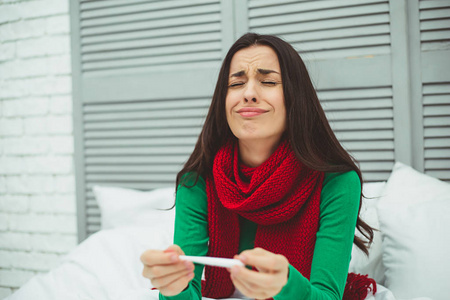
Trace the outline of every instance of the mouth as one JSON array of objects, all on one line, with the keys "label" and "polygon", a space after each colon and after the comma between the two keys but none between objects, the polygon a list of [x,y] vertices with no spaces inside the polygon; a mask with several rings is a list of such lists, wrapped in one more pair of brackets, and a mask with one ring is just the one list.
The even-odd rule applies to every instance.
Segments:
[{"label": "mouth", "polygon": [[243,117],[253,117],[261,115],[267,112],[267,110],[265,110],[258,108],[243,108],[241,109],[240,109],[236,112],[239,114]]}]

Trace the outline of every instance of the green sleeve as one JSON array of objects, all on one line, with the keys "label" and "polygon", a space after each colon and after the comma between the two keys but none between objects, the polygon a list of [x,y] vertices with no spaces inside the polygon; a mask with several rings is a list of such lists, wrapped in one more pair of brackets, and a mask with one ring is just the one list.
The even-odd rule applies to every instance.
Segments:
[{"label": "green sleeve", "polygon": [[314,253],[309,281],[290,265],[288,282],[279,294],[274,297],[275,300],[300,299],[342,299],[348,272],[355,229],[359,206],[361,191],[360,180],[355,170],[344,173],[328,173],[323,183],[321,195],[319,232],[317,232]]},{"label": "green sleeve", "polygon": [[[207,226],[207,206],[206,185],[203,178],[199,177],[197,184],[192,187],[179,186],[176,195],[176,213],[175,220],[174,243],[182,249],[186,255],[201,256],[207,256],[209,238]],[[186,299],[202,299],[201,290],[201,278],[204,266],[195,264],[194,278],[186,289],[178,295],[168,297],[160,294],[159,299],[183,300]],[[189,177],[185,176],[186,184],[190,186],[194,184],[195,177],[191,174]]]},{"label": "green sleeve", "polygon": [[[324,181],[321,195],[319,231],[317,233],[311,272],[310,281],[294,268],[290,265],[288,282],[279,294],[274,297],[275,300],[310,299],[342,299],[344,289],[348,271],[361,190],[359,178],[355,171],[344,173],[327,173]],[[174,243],[180,246],[187,255],[206,255],[208,250],[207,211],[206,186],[204,180],[200,177],[198,182],[193,188],[179,187],[176,198],[176,211]],[[160,299],[173,299],[177,300],[192,299],[201,299],[201,275],[203,271],[203,265],[196,265],[195,276],[185,291],[173,297],[165,297],[160,294]],[[250,230],[247,237],[249,241],[254,238],[255,231]],[[193,185],[193,180],[189,183]]]}]

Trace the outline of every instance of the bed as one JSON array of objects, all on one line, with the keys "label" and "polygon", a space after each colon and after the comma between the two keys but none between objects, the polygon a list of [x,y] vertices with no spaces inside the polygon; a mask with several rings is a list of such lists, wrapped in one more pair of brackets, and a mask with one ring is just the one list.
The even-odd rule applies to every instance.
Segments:
[{"label": "bed", "polygon": [[[410,167],[397,161],[387,182],[372,182],[364,185],[365,200],[363,198],[362,218],[372,226],[381,230],[375,233],[374,243],[371,245],[369,258],[365,257],[359,249],[353,247],[350,271],[368,275],[377,280],[378,290],[375,295],[369,294],[366,299],[371,300],[394,300],[407,299],[411,300],[450,299],[446,288],[450,282],[446,273],[450,266],[447,253],[450,246],[450,236],[447,231],[450,226],[450,185],[414,170]],[[65,299],[72,300],[121,300],[158,299],[158,291],[153,290],[149,280],[143,277],[140,256],[147,248],[164,249],[172,243],[173,234],[174,210],[163,210],[173,205],[174,188],[164,188],[146,192],[116,187],[96,186],[94,192],[102,214],[102,229],[89,237],[61,259],[58,266],[44,274],[38,275],[31,279],[15,293],[5,299],[12,300],[26,299],[47,300]]]}]

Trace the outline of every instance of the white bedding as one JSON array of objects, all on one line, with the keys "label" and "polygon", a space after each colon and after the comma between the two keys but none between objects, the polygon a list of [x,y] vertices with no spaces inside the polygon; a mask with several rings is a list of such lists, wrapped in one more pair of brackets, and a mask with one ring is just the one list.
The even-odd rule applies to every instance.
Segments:
[{"label": "white bedding", "polygon": [[[450,267],[445,250],[450,247],[450,240],[446,231],[450,225],[448,217],[450,210],[450,185],[417,171],[397,161],[388,182],[364,183],[364,196],[361,217],[371,226],[381,231],[375,233],[374,243],[369,250],[370,256],[366,256],[354,246],[349,270],[356,273],[367,274],[377,281],[378,290],[375,296],[369,295],[366,300],[431,300],[440,300],[449,299],[447,290],[448,280],[445,275]],[[143,267],[139,257],[147,249],[165,249],[172,243],[175,214],[175,210],[160,210],[173,206],[175,188],[166,188],[149,191],[141,191],[116,187],[94,186],[93,190],[100,208],[102,229],[83,242],[61,260],[60,265],[47,273],[33,278],[7,300],[33,299],[52,300],[60,299],[79,300],[121,300],[158,299],[158,291],[151,289],[150,281],[141,275]],[[228,299],[244,298],[237,293]],[[425,295],[432,298],[414,298]],[[382,284],[388,286],[390,290],[386,289]]]},{"label": "white bedding", "polygon": [[[162,232],[160,227],[121,227],[113,229],[102,230],[89,237],[61,260],[60,265],[49,272],[33,278],[14,294],[5,299],[10,300],[21,300],[25,299],[44,300],[58,300],[62,299],[73,300],[140,300],[158,299],[158,291],[151,289],[150,281],[141,275],[143,267],[139,256],[147,249],[164,249],[172,243],[173,232],[168,227],[166,232]],[[375,298],[371,295],[366,298],[369,300],[396,300],[391,292],[378,284],[378,291]]]}]

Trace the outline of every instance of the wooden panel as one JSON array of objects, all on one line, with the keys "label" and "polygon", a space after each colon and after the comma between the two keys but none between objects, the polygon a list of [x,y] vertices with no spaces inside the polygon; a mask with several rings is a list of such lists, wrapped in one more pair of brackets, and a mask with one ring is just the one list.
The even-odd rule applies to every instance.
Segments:
[{"label": "wooden panel", "polygon": [[370,88],[359,88],[332,90],[319,90],[318,95],[326,114],[332,128],[343,147],[360,163],[360,167],[363,174],[364,180],[368,182],[372,181],[387,180],[394,163],[394,148],[392,88],[388,87]]},{"label": "wooden panel", "polygon": [[96,77],[83,76],[82,80],[83,87],[82,94],[82,98],[84,103],[97,102],[112,102],[131,101],[154,100],[168,100],[182,97],[186,99],[201,97],[212,95],[217,78],[219,64],[213,64],[209,63],[203,67],[201,64],[191,64],[190,68],[183,69],[179,64],[175,71],[166,68],[158,70],[154,68],[150,71],[145,73],[133,72],[128,73],[124,72],[120,76],[106,77],[108,76]]},{"label": "wooden panel", "polygon": [[448,59],[450,56],[450,50],[437,50],[435,51],[430,51],[422,52],[421,58],[422,66],[422,79],[424,83],[443,82],[450,82],[450,59]]},{"label": "wooden panel", "polygon": [[443,83],[425,84],[423,87],[423,106],[424,128],[424,142],[425,164],[425,173],[437,178],[450,182],[450,82]]},{"label": "wooden panel", "polygon": [[250,30],[258,33],[279,35],[294,46],[300,53],[309,55],[307,59],[323,59],[389,54],[390,50],[389,6],[387,1],[314,1],[276,4],[278,5],[253,0],[249,2],[249,24]]},{"label": "wooden panel", "polygon": [[365,93],[364,88],[371,87],[390,86],[392,82],[391,63],[390,56],[386,55],[361,57],[357,58],[325,59],[327,60],[314,60],[307,54],[301,54],[302,59],[304,60],[309,72],[311,78],[314,84],[317,89],[346,89],[353,88],[359,92]]},{"label": "wooden panel", "polygon": [[185,63],[190,64],[197,62],[221,61],[221,8],[219,0],[167,1],[145,1],[116,2],[110,1],[94,2],[82,2],[80,9],[80,31],[81,71],[85,74],[89,74],[98,76],[116,74],[123,74],[123,70],[138,72],[140,68],[148,69],[160,65],[176,65]]},{"label": "wooden panel", "polygon": [[[278,35],[292,43],[305,61],[330,124],[342,145],[359,161],[365,182],[387,180],[395,161],[400,134],[414,135],[412,127],[394,129],[405,110],[394,111],[394,104],[409,98],[397,93],[399,89],[409,90],[406,86],[394,82],[399,76],[398,54],[407,52],[407,46],[423,50],[416,56],[411,55],[404,61],[413,60],[422,70],[410,69],[420,75],[422,82],[410,84],[418,87],[423,83],[423,103],[418,102],[419,114],[423,107],[424,139],[425,173],[450,182],[450,68],[449,61],[450,40],[449,1],[420,1],[411,6],[418,12],[414,21],[421,24],[406,31],[409,39],[414,40],[417,32],[417,45],[404,43],[405,49],[394,47],[396,38],[391,32],[404,33],[404,28],[389,18],[398,10],[391,8],[393,0],[354,0],[336,1],[260,0],[232,1],[224,0],[160,1],[138,0],[107,0],[103,1],[81,1],[70,6],[76,8],[72,27],[78,36],[74,41],[74,98],[76,102],[77,143],[82,146],[77,148],[77,175],[83,182],[76,187],[82,191],[83,202],[78,207],[87,217],[83,221],[88,235],[100,229],[100,213],[92,192],[92,185],[99,184],[144,190],[173,185],[176,175],[191,152],[200,132],[217,78],[221,58],[232,41],[231,35],[249,31]],[[408,108],[416,109],[415,103]]]},{"label": "wooden panel", "polygon": [[98,225],[100,212],[92,193],[92,186],[97,185],[117,186],[127,188],[146,190],[167,186],[173,186],[177,174],[186,160],[192,152],[210,103],[210,97],[205,98],[195,98],[161,99],[141,101],[89,102],[84,104],[83,109],[84,155],[84,178],[86,189],[86,212],[88,228],[94,228]]},{"label": "wooden panel", "polygon": [[420,33],[421,47],[422,51],[445,50],[450,50],[450,1],[425,1],[421,0],[419,3],[420,11],[419,15],[420,19]]}]

